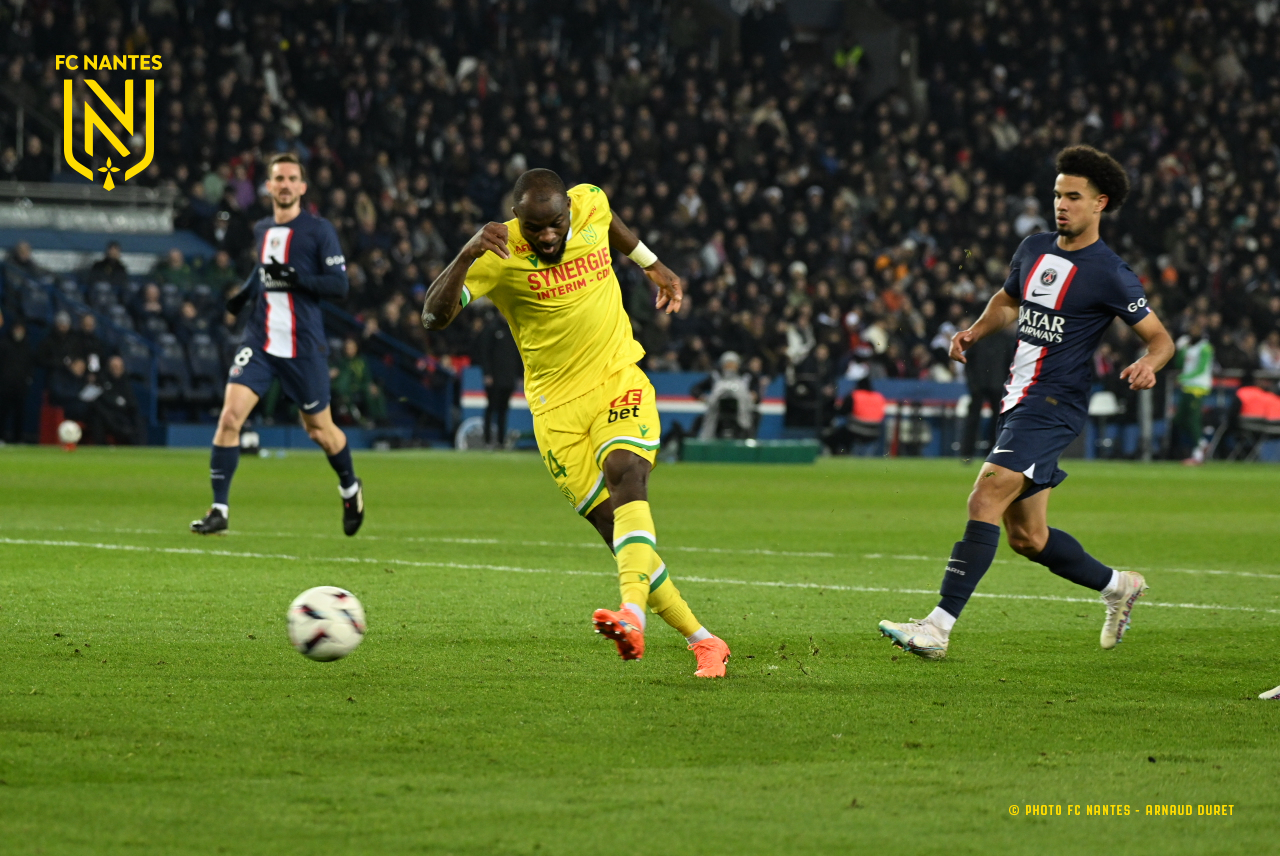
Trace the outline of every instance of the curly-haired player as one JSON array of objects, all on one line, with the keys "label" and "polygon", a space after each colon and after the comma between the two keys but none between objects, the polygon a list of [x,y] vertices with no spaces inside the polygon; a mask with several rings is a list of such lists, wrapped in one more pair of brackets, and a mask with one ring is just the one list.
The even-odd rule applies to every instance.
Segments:
[{"label": "curly-haired player", "polygon": [[901,623],[880,621],[880,631],[897,645],[924,658],[939,659],[946,654],[953,625],[995,556],[1002,520],[1012,549],[1074,583],[1100,592],[1106,608],[1100,646],[1109,650],[1122,640],[1134,603],[1147,587],[1140,573],[1113,570],[1088,554],[1070,534],[1047,526],[1049,493],[1067,477],[1058,466],[1059,456],[1083,429],[1086,420],[1092,356],[1113,318],[1122,317],[1147,344],[1147,353],[1120,373],[1135,391],[1154,387],[1156,374],[1174,354],[1174,343],[1147,303],[1141,283],[1128,265],[1099,238],[1101,214],[1122,204],[1130,187],[1124,170],[1113,158],[1088,146],[1072,146],[1059,153],[1054,187],[1057,232],[1027,236],[1012,258],[1009,276],[975,325],[954,335],[950,357],[962,363],[971,344],[1017,321],[1018,343],[1003,399],[997,437],[968,501],[969,520],[963,539],[955,544],[941,584],[941,602],[924,620]]}]

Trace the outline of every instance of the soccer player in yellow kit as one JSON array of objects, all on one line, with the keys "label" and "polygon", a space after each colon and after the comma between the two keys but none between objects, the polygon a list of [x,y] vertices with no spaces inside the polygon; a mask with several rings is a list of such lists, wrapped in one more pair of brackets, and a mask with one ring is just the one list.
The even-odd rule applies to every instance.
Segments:
[{"label": "soccer player in yellow kit", "polygon": [[645,352],[633,337],[612,263],[611,247],[620,250],[642,267],[659,292],[656,305],[670,313],[678,310],[682,298],[681,281],[613,214],[604,191],[588,184],[567,189],[558,174],[537,168],[520,175],[513,192],[514,220],[487,223],[430,286],[423,309],[423,325],[430,330],[445,328],[468,302],[486,295],[507,319],[525,365],[525,389],[542,458],[565,498],[597,529],[616,557],[622,598],[619,610],[597,609],[592,617],[596,631],[614,641],[623,660],[642,658],[647,607],[682,634],[697,658],[697,677],[722,677],[731,650],[699,623],[677,589],[656,549],[656,532],[647,497],[647,482],[660,445],[661,430],[653,386],[636,364]]}]

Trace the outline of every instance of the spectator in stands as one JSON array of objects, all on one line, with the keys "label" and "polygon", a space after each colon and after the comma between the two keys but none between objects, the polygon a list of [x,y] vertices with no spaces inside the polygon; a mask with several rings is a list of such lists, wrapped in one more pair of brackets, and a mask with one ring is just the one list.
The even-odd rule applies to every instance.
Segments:
[{"label": "spectator in stands", "polygon": [[20,160],[14,147],[6,145],[0,153],[0,181],[17,181],[16,173]]},{"label": "spectator in stands", "polygon": [[245,278],[238,274],[232,262],[231,254],[226,249],[218,249],[212,259],[201,267],[198,272],[199,279],[210,286],[216,296],[224,297],[230,291],[239,287]]},{"label": "spectator in stands", "polygon": [[486,446],[491,446],[491,425],[496,426],[496,445],[502,447],[506,440],[509,404],[510,399],[523,375],[523,364],[510,330],[504,318],[499,313],[494,312],[480,335],[476,356],[483,373],[483,380],[487,403],[484,415],[484,427],[483,436]]},{"label": "spectator in stands", "polygon": [[0,328],[0,441],[7,443],[17,443],[23,441],[27,397],[35,364],[29,343],[26,339],[26,328],[21,322],[12,322]]},{"label": "spectator in stands", "polygon": [[80,317],[79,329],[70,334],[74,355],[85,360],[87,369],[90,374],[97,374],[102,371],[105,359],[110,351],[97,335],[97,319],[92,313],[87,313]]},{"label": "spectator in stands", "polygon": [[208,316],[201,313],[193,301],[185,300],[182,304],[177,317],[173,320],[172,330],[175,335],[185,346],[190,344],[192,338],[198,334],[213,334],[213,325]]},{"label": "spectator in stands", "polygon": [[360,424],[367,427],[385,424],[387,417],[385,396],[373,377],[367,361],[359,351],[359,343],[353,335],[344,340],[341,352],[334,355],[330,369],[331,385],[335,415],[342,424]]},{"label": "spectator in stands", "polygon": [[90,440],[97,444],[106,444],[109,438],[119,445],[142,445],[146,440],[145,429],[138,401],[126,374],[124,359],[117,355],[109,358],[106,371],[100,383],[100,394],[89,404],[87,416]]},{"label": "spectator in stands", "polygon": [[62,408],[65,418],[81,422],[88,420],[90,402],[94,397],[98,388],[90,383],[85,361],[77,357],[72,359],[65,365],[59,365],[49,373],[46,383],[46,388],[50,404]]},{"label": "spectator in stands", "polygon": [[177,248],[171,248],[163,260],[158,262],[152,273],[156,280],[161,283],[172,283],[185,292],[194,284],[194,275],[191,267],[187,263],[181,251]]},{"label": "spectator in stands", "polygon": [[1259,349],[1259,367],[1265,371],[1280,374],[1280,330],[1272,330]]},{"label": "spectator in stands", "polygon": [[27,139],[24,153],[15,170],[14,177],[17,181],[28,182],[40,182],[47,181],[52,171],[52,158],[40,137],[35,134],[30,134]]},{"label": "spectator in stands", "polygon": [[54,317],[54,327],[41,343],[36,353],[36,364],[51,372],[58,368],[67,366],[78,353],[77,336],[72,332],[70,315],[65,311],[59,311]]},{"label": "spectator in stands", "polygon": [[106,281],[118,287],[122,287],[128,283],[128,271],[121,259],[122,251],[120,242],[112,240],[106,246],[104,257],[93,264],[89,272],[92,281]]},{"label": "spectator in stands", "polygon": [[[135,326],[139,331],[146,331],[160,328],[154,324],[155,319],[159,320],[160,325],[167,329],[167,320],[165,316],[160,287],[155,282],[149,282],[143,288],[131,309],[131,314],[134,320]],[[149,320],[154,323],[148,325]]]},{"label": "spectator in stands", "polygon": [[7,266],[32,278],[38,278],[48,273],[46,269],[36,263],[33,257],[32,248],[29,242],[25,240],[20,240],[14,246],[5,260]]}]

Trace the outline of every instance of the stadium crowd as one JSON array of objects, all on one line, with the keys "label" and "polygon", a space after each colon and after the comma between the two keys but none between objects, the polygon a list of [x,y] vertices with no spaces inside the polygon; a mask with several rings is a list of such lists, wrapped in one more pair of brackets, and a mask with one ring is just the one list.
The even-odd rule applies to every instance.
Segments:
[{"label": "stadium crowd", "polygon": [[[425,0],[421,3],[347,4],[345,15],[302,14],[227,0],[214,4],[144,3],[136,26],[119,14],[59,16],[54,2],[6,8],[5,65],[9,90],[34,103],[59,104],[56,53],[157,53],[157,157],[139,182],[179,187],[185,200],[179,221],[218,248],[217,260],[194,270],[178,253],[164,260],[130,306],[138,324],[155,315],[176,334],[195,324],[227,334],[228,320],[191,297],[196,282],[233,289],[252,263],[250,224],[269,210],[262,192],[264,159],[279,151],[297,151],[309,169],[308,207],[335,222],[344,244],[352,288],[345,307],[365,324],[419,348],[445,368],[477,358],[488,318],[474,310],[445,332],[427,333],[417,321],[426,287],[484,221],[509,217],[508,188],[524,169],[538,165],[604,188],[620,216],[686,280],[688,297],[675,317],[654,312],[647,284],[630,262],[618,261],[628,307],[650,370],[710,371],[721,352],[736,351],[753,375],[800,377],[827,401],[840,377],[952,378],[959,368],[945,357],[948,340],[1004,281],[1007,263],[1021,238],[1052,223],[1053,159],[1062,146],[1089,142],[1119,158],[1134,185],[1128,204],[1104,223],[1104,239],[1131,263],[1175,338],[1200,322],[1226,371],[1280,370],[1280,19],[1276,3],[1133,0],[927,4],[909,21],[928,97],[916,104],[899,91],[868,101],[866,65],[855,50],[810,66],[783,61],[786,15],[766,4],[754,3],[744,17],[740,53],[712,66],[709,35],[686,6],[630,0]],[[51,139],[0,152],[0,179],[49,177]],[[1100,381],[1113,380],[1140,343],[1118,326],[1095,360]],[[159,289],[167,281],[185,298],[164,314]]]}]

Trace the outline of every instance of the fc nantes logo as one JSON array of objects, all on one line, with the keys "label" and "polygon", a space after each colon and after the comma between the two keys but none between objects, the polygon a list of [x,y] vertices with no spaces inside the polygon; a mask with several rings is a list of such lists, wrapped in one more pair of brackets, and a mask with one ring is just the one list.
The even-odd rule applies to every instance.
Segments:
[{"label": "fc nantes logo", "polygon": [[[124,106],[119,105],[106,94],[96,80],[85,79],[86,86],[118,121],[130,138],[137,138],[138,130],[135,125],[134,79],[125,80]],[[133,154],[87,100],[83,103],[84,126],[84,152],[91,157],[95,154],[95,131],[100,131],[105,140],[120,158],[127,158]],[[66,161],[74,170],[91,181],[95,180],[94,169],[76,160],[73,127],[73,80],[64,78],[63,97],[63,150]],[[154,80],[148,78],[145,82],[145,128],[141,129],[145,147],[140,159],[124,171],[123,182],[133,178],[149,166],[154,156]],[[109,192],[117,185],[112,175],[121,171],[120,167],[114,165],[109,155],[105,165],[95,171],[104,174],[103,188]]]}]

